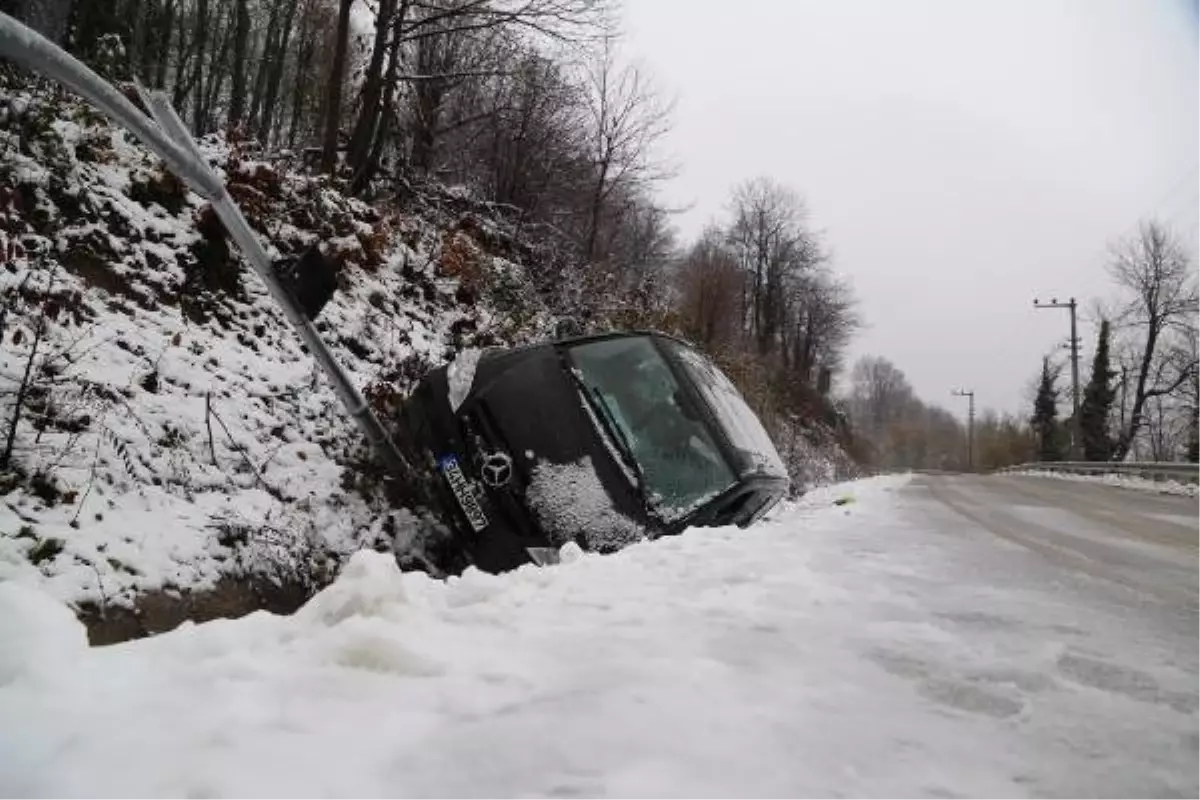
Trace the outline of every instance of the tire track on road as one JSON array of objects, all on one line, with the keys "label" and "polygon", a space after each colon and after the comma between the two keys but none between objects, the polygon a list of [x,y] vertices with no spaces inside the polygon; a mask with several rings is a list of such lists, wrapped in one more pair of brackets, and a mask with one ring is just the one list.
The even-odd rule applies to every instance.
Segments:
[{"label": "tire track on road", "polygon": [[[1197,609],[1200,592],[1194,587],[1189,591],[1162,584],[1146,584],[1130,577],[1125,567],[1115,565],[1099,556],[1058,542],[1073,542],[1094,548],[1098,543],[1015,516],[994,505],[986,505],[973,499],[952,485],[953,479],[935,480],[927,482],[932,497],[948,508],[979,526],[989,533],[1040,555],[1051,562],[1093,578],[1114,583],[1139,595],[1170,605],[1184,604],[1189,609]],[[1031,535],[1024,531],[1033,531],[1040,535]]]},{"label": "tire track on road", "polygon": [[[1188,531],[1186,527],[1158,519],[1145,513],[1105,501],[1094,495],[1086,498],[1071,495],[1070,490],[1063,487],[1047,485],[1055,479],[998,477],[994,478],[1015,493],[1027,495],[1049,506],[1061,508],[1098,523],[1128,538],[1139,538],[1149,543],[1194,553],[1200,550],[1200,541],[1195,528],[1190,529],[1190,538],[1166,532],[1167,527]],[[1138,525],[1127,525],[1121,518],[1122,514],[1136,516]],[[1090,505],[1080,501],[1085,499],[1096,504]],[[1071,501],[1069,507],[1064,502]],[[1122,492],[1132,491],[1117,489]]]}]

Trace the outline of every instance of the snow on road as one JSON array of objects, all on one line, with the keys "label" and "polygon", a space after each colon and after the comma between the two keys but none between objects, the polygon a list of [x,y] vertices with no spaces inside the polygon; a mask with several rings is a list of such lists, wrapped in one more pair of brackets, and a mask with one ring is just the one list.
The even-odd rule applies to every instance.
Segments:
[{"label": "snow on road", "polygon": [[1023,567],[1032,553],[978,533],[903,479],[889,476],[817,492],[751,529],[698,530],[603,557],[567,552],[564,564],[496,577],[475,573],[444,583],[397,572],[387,556],[358,553],[338,581],[291,618],[266,615],[186,627],[157,638],[87,651],[82,629],[55,601],[12,582],[0,588],[0,795],[712,796],[883,795],[1196,795],[1195,653],[1163,651],[1141,624]]}]

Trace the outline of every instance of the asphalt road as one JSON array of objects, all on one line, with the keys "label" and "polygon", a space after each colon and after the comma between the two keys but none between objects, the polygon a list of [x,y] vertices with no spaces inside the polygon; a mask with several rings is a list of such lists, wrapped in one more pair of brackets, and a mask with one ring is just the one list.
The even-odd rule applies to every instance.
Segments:
[{"label": "asphalt road", "polygon": [[1196,498],[1155,494],[1105,485],[1065,480],[1015,476],[926,476],[917,483],[927,487],[933,498],[995,536],[1036,553],[1060,569],[1077,571],[1125,588],[1176,610],[1191,610],[1194,619],[1198,598],[1198,502]]},{"label": "asphalt road", "polygon": [[[1200,499],[1170,497],[1091,483],[1013,476],[918,475],[895,495],[894,524],[882,532],[866,528],[851,540],[874,570],[886,570],[889,602],[875,602],[872,619],[907,620],[908,633],[868,653],[881,667],[911,683],[912,690],[953,712],[995,717],[997,732],[1027,768],[1028,782],[1011,788],[1020,798],[1200,799]],[[906,581],[915,607],[889,605]],[[877,575],[854,589],[865,592],[884,582]]]}]

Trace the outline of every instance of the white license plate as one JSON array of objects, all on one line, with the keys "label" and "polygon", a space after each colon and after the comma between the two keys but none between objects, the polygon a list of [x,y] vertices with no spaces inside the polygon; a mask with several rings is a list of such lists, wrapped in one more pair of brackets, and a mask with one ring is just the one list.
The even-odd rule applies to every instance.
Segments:
[{"label": "white license plate", "polygon": [[441,458],[438,462],[439,469],[446,478],[459,504],[475,532],[479,532],[488,526],[488,519],[483,511],[471,486],[462,471],[456,459],[452,454]]}]

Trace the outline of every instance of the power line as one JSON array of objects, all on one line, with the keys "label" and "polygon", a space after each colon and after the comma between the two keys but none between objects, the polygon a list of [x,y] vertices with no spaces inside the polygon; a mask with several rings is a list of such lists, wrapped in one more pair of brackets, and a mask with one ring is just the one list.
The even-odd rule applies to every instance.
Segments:
[{"label": "power line", "polygon": [[[1197,190],[1198,197],[1190,202],[1195,204],[1200,198],[1200,183],[1197,179],[1196,174],[1200,167],[1199,161],[1183,171],[1166,192],[1160,195],[1158,199],[1150,206],[1151,213],[1140,217],[1114,236],[1109,238],[1109,242],[1118,241],[1124,239],[1140,226],[1144,219],[1155,216],[1164,203],[1170,200],[1183,188],[1190,185]],[[1103,258],[1110,244],[1106,243],[1098,248],[1087,260],[1088,265]],[[1189,193],[1183,197],[1188,200],[1191,195]]]}]

